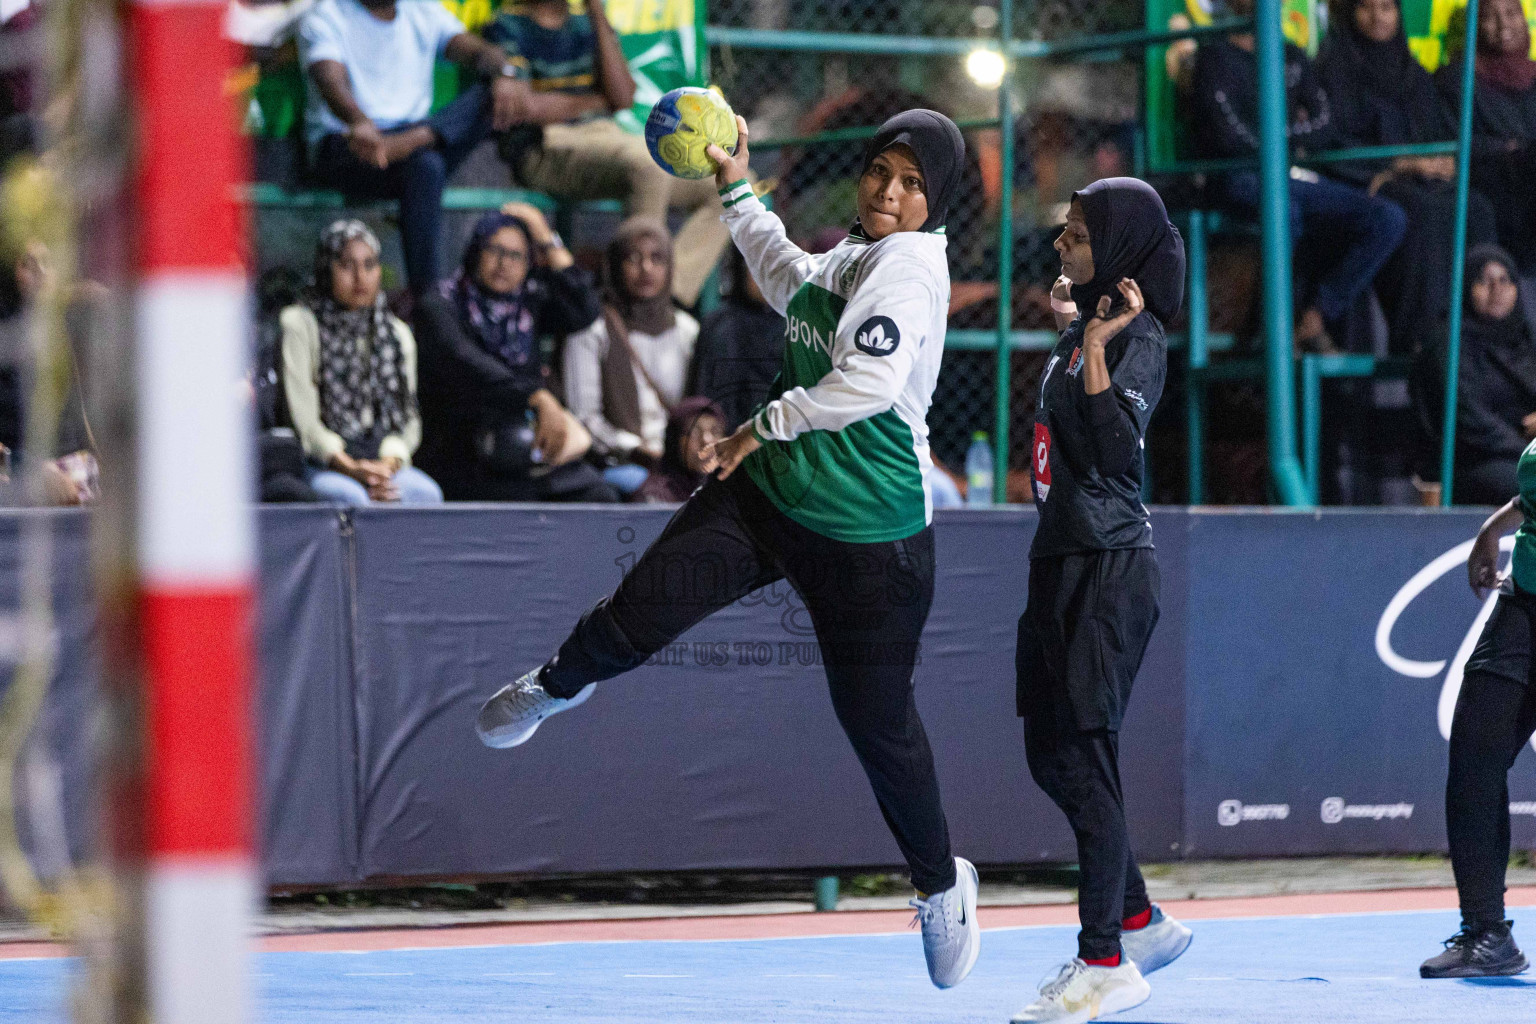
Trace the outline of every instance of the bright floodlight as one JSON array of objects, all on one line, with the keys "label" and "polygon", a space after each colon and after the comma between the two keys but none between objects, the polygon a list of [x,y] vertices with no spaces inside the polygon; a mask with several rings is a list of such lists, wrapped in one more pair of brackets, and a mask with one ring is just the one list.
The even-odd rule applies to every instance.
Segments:
[{"label": "bright floodlight", "polygon": [[966,59],[966,72],[978,86],[991,89],[999,87],[1004,76],[1005,62],[1002,54],[994,50],[986,49],[978,49],[971,52]]}]

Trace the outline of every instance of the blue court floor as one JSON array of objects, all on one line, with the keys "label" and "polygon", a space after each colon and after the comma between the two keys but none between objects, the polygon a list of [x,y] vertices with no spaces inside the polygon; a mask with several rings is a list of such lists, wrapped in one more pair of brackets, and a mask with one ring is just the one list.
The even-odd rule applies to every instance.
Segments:
[{"label": "blue court floor", "polygon": [[[551,1024],[657,1024],[661,1022],[744,1024],[1003,1022],[1029,1000],[1040,976],[1074,947],[1074,928],[1038,927],[986,931],[981,959],[967,983],[943,993],[928,984],[917,934],[751,941],[574,943],[353,953],[267,953],[258,957],[259,1021],[268,1024],[424,1024],[428,1022],[547,1022]],[[1428,983],[1417,978],[1417,964],[1457,927],[1453,912],[1415,913],[1235,919],[1192,922],[1196,940],[1184,958],[1152,977],[1153,997],[1141,1007],[1109,1019],[1130,1024],[1270,1024],[1355,1024],[1359,1022],[1536,1023],[1536,977]],[[70,960],[0,961],[0,1023],[63,1024]],[[1536,949],[1536,908],[1513,912],[1525,948]]]}]

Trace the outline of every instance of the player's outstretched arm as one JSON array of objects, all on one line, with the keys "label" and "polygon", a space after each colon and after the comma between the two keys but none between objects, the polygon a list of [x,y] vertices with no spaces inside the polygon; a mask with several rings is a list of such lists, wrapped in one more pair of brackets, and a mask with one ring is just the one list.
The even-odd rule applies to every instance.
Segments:
[{"label": "player's outstretched arm", "polygon": [[738,131],[737,151],[732,155],[717,145],[708,146],[705,153],[718,164],[716,179],[725,209],[724,221],[768,304],[782,315],[794,294],[816,269],[817,260],[790,241],[780,219],[755,196],[749,183],[749,132],[745,119],[738,115],[736,119]]}]

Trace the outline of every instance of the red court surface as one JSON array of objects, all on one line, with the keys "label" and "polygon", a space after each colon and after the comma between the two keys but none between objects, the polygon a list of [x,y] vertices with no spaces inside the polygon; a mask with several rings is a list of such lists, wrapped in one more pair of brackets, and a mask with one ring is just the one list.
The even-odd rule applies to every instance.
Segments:
[{"label": "red court surface", "polygon": [[[333,931],[257,938],[255,947],[262,952],[344,952],[541,944],[567,942],[756,940],[821,936],[886,934],[905,931],[912,917],[908,910],[762,915],[542,922],[427,928]],[[1231,899],[1165,901],[1161,904],[1173,915],[1186,920],[1378,913],[1456,909],[1456,890],[1439,888],[1321,894],[1300,894]],[[979,913],[983,929],[1076,924],[1075,904],[982,908]],[[68,957],[67,944],[45,942],[0,943],[0,960]],[[1536,886],[1510,888],[1506,900],[1510,907],[1536,907]]]}]

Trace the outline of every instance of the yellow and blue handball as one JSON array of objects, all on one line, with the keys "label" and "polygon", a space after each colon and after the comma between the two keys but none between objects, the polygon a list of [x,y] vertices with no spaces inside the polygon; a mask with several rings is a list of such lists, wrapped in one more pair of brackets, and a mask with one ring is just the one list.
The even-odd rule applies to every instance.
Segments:
[{"label": "yellow and blue handball", "polygon": [[718,91],[695,87],[682,87],[666,93],[654,105],[645,125],[645,135],[650,154],[659,166],[674,176],[689,179],[700,179],[712,176],[717,172],[716,163],[705,154],[707,145],[716,144],[729,153],[735,153],[738,135],[734,111]]}]

